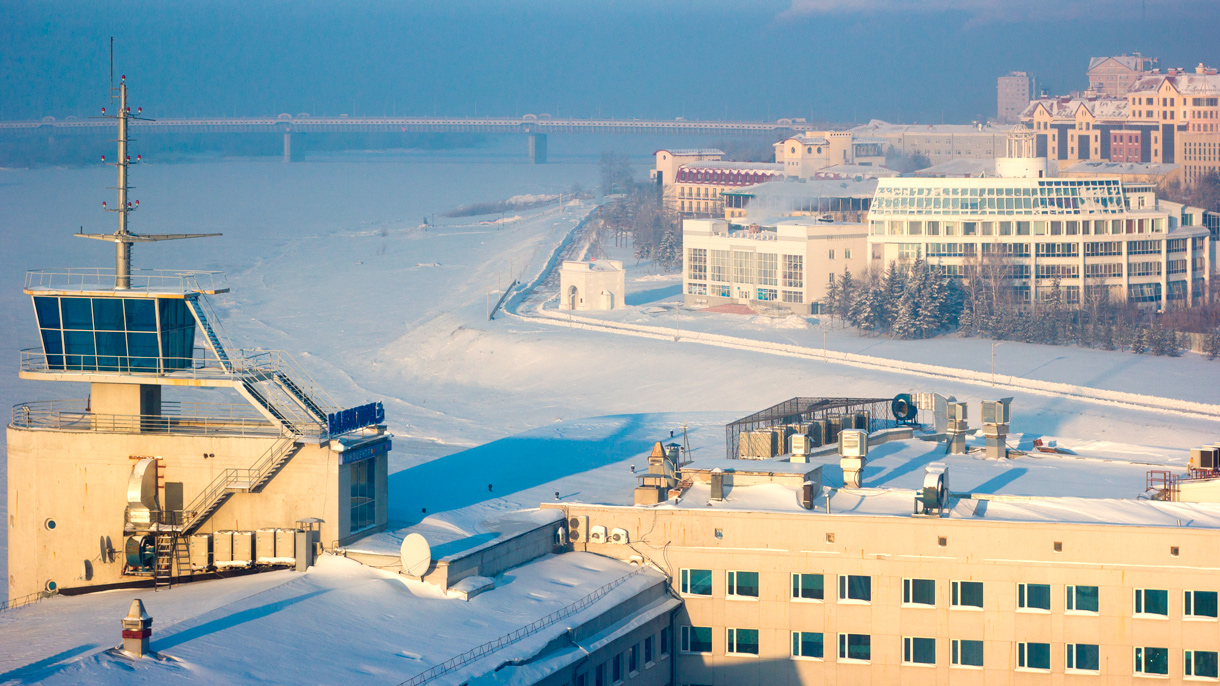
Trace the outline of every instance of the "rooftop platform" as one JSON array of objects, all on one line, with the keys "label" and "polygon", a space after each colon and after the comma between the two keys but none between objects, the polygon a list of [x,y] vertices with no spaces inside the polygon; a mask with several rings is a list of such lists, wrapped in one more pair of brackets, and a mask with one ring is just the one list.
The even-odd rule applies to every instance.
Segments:
[{"label": "rooftop platform", "polygon": [[134,297],[184,297],[188,294],[202,294],[211,295],[230,292],[225,273],[217,271],[168,270],[132,270],[130,278],[131,287],[124,289],[116,288],[116,270],[103,268],[56,268],[27,271],[24,290],[28,295],[73,295],[99,297],[111,296]]}]

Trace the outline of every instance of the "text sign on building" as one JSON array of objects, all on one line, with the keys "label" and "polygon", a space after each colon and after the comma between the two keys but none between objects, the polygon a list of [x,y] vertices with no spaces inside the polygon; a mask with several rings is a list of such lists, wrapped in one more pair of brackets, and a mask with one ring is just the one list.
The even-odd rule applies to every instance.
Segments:
[{"label": "text sign on building", "polygon": [[334,436],[352,431],[368,426],[384,422],[384,410],[381,402],[376,402],[328,414],[328,434]]},{"label": "text sign on building", "polygon": [[380,455],[388,453],[391,448],[391,441],[387,439],[373,444],[346,450],[340,454],[340,464],[350,464],[368,459]]}]

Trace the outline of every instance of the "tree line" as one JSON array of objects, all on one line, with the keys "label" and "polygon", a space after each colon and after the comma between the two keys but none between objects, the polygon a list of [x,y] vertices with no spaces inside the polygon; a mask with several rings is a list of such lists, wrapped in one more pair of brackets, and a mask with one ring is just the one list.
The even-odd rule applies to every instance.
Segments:
[{"label": "tree line", "polygon": [[[1076,302],[1070,302],[1058,279],[1053,279],[1049,290],[1034,309],[1011,288],[1010,265],[1001,259],[972,265],[975,278],[967,279],[943,274],[940,269],[920,257],[908,263],[893,262],[882,272],[869,271],[857,277],[847,270],[831,279],[826,295],[820,304],[822,312],[868,335],[884,335],[904,339],[922,339],[955,332],[965,336],[1055,345],[1068,345],[1167,356],[1180,356],[1189,345],[1186,334],[1165,324],[1172,321],[1131,304],[1110,302],[1107,288],[1091,289]],[[1213,325],[1205,331],[1204,354],[1212,361],[1220,356],[1220,331]],[[1211,321],[1220,315],[1220,307],[1211,303],[1180,311],[1195,311],[1195,320]]]}]

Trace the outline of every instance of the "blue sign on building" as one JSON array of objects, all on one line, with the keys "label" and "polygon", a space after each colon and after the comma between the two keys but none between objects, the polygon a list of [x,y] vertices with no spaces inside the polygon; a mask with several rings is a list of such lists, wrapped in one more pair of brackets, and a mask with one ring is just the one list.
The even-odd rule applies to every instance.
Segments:
[{"label": "blue sign on building", "polygon": [[387,439],[373,444],[346,450],[340,454],[340,464],[349,464],[365,460],[380,455],[388,453],[391,448],[391,441]]},{"label": "blue sign on building", "polygon": [[384,410],[381,402],[376,402],[328,414],[328,432],[332,437],[368,426],[383,423],[384,419]]}]

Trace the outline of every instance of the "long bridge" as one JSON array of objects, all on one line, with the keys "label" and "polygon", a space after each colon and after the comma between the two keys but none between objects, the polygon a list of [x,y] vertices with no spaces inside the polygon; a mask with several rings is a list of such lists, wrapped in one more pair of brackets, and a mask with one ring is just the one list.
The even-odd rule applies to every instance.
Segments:
[{"label": "long bridge", "polygon": [[[292,160],[292,134],[325,133],[464,133],[527,134],[531,161],[543,164],[546,160],[546,134],[608,134],[742,136],[754,135],[781,136],[806,130],[811,125],[802,119],[781,119],[774,121],[725,121],[634,119],[601,119],[560,118],[529,114],[519,117],[356,117],[346,115],[317,117],[305,114],[282,114],[268,117],[131,119],[129,126],[133,135],[180,133],[206,134],[259,133],[279,134],[283,136],[285,161]],[[0,136],[43,136],[96,135],[109,134],[115,125],[109,119],[45,117],[39,120],[0,121]]]}]

